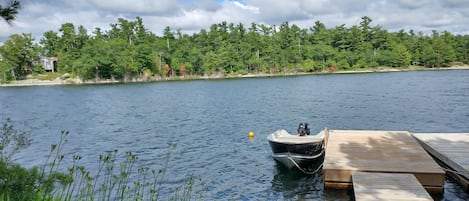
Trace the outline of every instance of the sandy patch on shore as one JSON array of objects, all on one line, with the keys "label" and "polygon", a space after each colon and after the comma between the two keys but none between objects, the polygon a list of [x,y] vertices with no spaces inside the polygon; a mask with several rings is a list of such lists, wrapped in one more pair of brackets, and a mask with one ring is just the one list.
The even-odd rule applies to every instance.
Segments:
[{"label": "sandy patch on shore", "polygon": [[82,84],[83,82],[81,79],[77,78],[69,78],[64,80],[59,78],[57,78],[53,80],[45,80],[33,79],[29,79],[13,81],[7,84],[0,84],[0,86],[40,86],[57,85],[61,85],[78,84]]}]

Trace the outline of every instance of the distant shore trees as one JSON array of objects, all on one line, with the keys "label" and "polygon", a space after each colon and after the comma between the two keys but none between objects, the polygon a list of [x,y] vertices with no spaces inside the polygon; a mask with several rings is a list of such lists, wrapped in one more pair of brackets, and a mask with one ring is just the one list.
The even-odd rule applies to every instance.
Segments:
[{"label": "distant shore trees", "polygon": [[5,80],[20,79],[29,73],[35,72],[33,66],[40,56],[58,58],[58,71],[79,76],[83,79],[129,79],[148,74],[165,77],[186,75],[195,76],[222,74],[271,73],[309,72],[371,68],[382,66],[393,67],[402,67],[413,65],[432,67],[445,67],[453,65],[469,63],[469,35],[455,35],[446,31],[440,32],[434,31],[428,35],[413,30],[390,32],[378,25],[372,26],[372,19],[364,15],[358,25],[347,27],[343,25],[327,28],[324,23],[317,21],[309,28],[301,28],[296,25],[285,22],[277,26],[252,23],[248,25],[223,22],[211,25],[208,30],[203,29],[190,35],[166,26],[162,35],[158,36],[146,29],[141,18],[137,17],[134,21],[119,18],[115,24],[111,24],[108,32],[96,27],[91,34],[82,26],[76,26],[72,23],[65,23],[56,31],[46,31],[37,45],[30,34],[14,34],[0,48],[0,78]]}]

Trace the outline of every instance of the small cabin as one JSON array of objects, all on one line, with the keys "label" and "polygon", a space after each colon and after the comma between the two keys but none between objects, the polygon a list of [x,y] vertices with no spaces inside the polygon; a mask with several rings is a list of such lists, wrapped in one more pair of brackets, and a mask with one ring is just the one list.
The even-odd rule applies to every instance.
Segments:
[{"label": "small cabin", "polygon": [[41,63],[43,67],[46,72],[56,72],[57,70],[57,57],[43,57],[40,59],[40,63]]}]

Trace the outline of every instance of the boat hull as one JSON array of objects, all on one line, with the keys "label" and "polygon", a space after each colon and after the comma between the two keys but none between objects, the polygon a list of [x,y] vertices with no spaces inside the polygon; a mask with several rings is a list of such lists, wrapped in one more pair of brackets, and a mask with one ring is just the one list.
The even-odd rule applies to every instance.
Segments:
[{"label": "boat hull", "polygon": [[281,163],[290,169],[295,167],[306,173],[307,172],[317,172],[322,166],[324,159],[325,153],[323,132],[317,135],[309,136],[304,136],[292,135],[288,134],[285,130],[280,130],[270,134],[267,138],[272,151],[272,155],[275,160]]},{"label": "boat hull", "polygon": [[310,172],[315,170],[321,167],[324,161],[325,153],[326,152],[321,152],[317,157],[313,158],[309,157],[305,157],[304,155],[293,155],[290,153],[286,153],[272,154],[273,158],[278,162],[282,164],[288,168],[289,169],[297,168],[301,168],[301,170],[309,171]]},{"label": "boat hull", "polygon": [[323,141],[321,141],[310,143],[304,143],[290,144],[274,141],[269,141],[269,144],[271,148],[273,154],[292,153],[290,154],[296,155],[313,156],[318,154],[322,152],[323,150]]}]

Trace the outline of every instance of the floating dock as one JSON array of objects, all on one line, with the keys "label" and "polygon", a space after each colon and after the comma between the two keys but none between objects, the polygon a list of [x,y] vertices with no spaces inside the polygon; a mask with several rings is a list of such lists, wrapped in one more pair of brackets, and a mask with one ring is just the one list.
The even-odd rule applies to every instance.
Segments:
[{"label": "floating dock", "polygon": [[[409,174],[414,175],[423,187],[430,192],[443,192],[445,173],[442,169],[420,145],[414,137],[407,131],[372,131],[350,130],[330,130],[326,136],[327,143],[325,159],[323,168],[324,178],[324,183],[326,188],[352,188],[352,174],[359,172],[380,173],[403,174]],[[387,177],[381,180],[386,181]]]},{"label": "floating dock", "polygon": [[415,133],[414,136],[428,152],[443,163],[449,169],[448,172],[450,174],[459,182],[466,191],[469,191],[469,133]]},{"label": "floating dock", "polygon": [[426,201],[433,201],[432,197],[428,193],[419,182],[413,174],[401,174],[357,172],[352,175],[354,192],[356,201],[364,201],[387,200],[393,200],[397,201],[401,200]]}]

